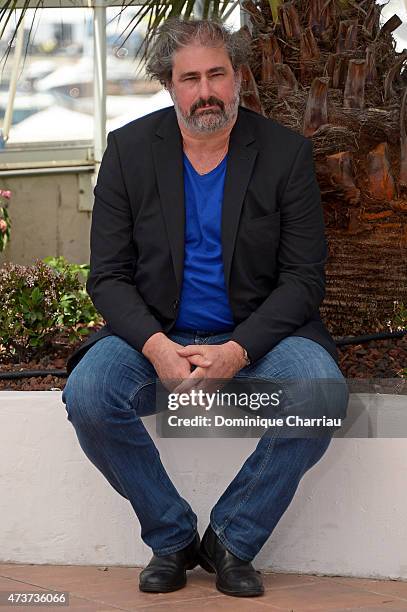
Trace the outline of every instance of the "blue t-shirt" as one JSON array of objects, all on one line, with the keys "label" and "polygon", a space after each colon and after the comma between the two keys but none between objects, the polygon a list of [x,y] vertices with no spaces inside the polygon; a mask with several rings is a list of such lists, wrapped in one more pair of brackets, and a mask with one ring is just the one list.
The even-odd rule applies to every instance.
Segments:
[{"label": "blue t-shirt", "polygon": [[221,220],[224,184],[227,164],[227,155],[219,165],[207,174],[201,175],[196,171],[184,153],[185,230],[184,272],[179,311],[174,329],[199,330],[216,332],[229,331],[235,327],[225,285],[221,237]]}]

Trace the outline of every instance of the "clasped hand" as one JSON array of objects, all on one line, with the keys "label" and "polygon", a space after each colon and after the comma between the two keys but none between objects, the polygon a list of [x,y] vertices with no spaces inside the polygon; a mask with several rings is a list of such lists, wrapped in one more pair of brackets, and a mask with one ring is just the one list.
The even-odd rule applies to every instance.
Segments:
[{"label": "clasped hand", "polygon": [[219,383],[222,379],[224,384],[233,377],[240,369],[246,365],[243,355],[243,349],[238,343],[231,341],[216,345],[191,345],[183,346],[171,340],[160,332],[150,338],[143,347],[143,353],[150,361],[154,367],[161,382],[167,389],[175,393],[189,392],[193,389],[213,390],[213,386],[219,389]]},{"label": "clasped hand", "polygon": [[[212,391],[219,388],[221,380],[224,384],[229,380],[245,365],[242,347],[233,341],[231,341],[218,345],[190,345],[176,349],[177,353],[182,357],[187,359],[190,364],[196,366],[185,380],[173,390],[177,393],[188,392],[193,389],[201,389],[207,391]],[[205,363],[197,363],[197,357],[205,360]]]}]

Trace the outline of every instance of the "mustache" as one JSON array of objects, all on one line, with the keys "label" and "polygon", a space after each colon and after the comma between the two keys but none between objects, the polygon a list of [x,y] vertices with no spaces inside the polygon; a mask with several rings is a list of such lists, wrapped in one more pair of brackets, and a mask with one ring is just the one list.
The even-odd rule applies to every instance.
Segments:
[{"label": "mustache", "polygon": [[207,100],[201,99],[198,100],[191,108],[190,114],[193,115],[196,111],[197,110],[204,107],[208,105],[215,105],[219,106],[222,111],[224,111],[224,103],[219,99],[215,97],[211,96]]}]

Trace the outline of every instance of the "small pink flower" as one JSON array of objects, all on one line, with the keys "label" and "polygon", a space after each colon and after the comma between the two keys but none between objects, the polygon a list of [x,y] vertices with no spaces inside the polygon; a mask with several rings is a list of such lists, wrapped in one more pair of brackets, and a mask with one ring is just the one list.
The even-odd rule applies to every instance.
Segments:
[{"label": "small pink flower", "polygon": [[6,222],[2,219],[0,219],[0,231],[3,235],[7,231],[7,227],[8,227]]},{"label": "small pink flower", "polygon": [[11,191],[7,190],[0,190],[0,196],[5,197],[3,198],[10,199],[11,197]]}]

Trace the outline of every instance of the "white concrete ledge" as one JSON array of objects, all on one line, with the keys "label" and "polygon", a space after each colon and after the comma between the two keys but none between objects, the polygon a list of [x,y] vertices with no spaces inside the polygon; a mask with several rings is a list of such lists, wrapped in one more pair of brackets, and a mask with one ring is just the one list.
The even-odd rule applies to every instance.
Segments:
[{"label": "white concrete ledge", "polygon": [[[407,486],[407,442],[396,418],[406,410],[407,396],[351,394],[345,439],[335,439],[322,460],[306,474],[292,503],[254,563],[257,568],[269,568],[278,571],[381,578],[407,579]],[[61,392],[14,392],[2,391],[0,398],[0,562],[48,564],[145,565],[152,553],[141,541],[138,521],[129,503],[118,494],[84,455],[61,400]],[[189,500],[198,516],[201,533],[206,526],[210,509],[257,443],[257,439],[157,439],[153,416],[143,420],[160,451],[163,462],[181,494]],[[395,437],[366,439],[358,436],[378,434]]]}]

